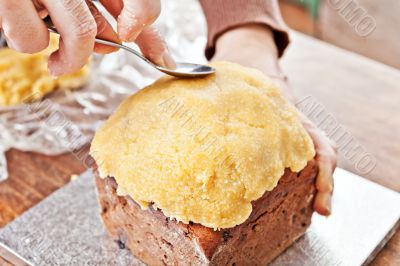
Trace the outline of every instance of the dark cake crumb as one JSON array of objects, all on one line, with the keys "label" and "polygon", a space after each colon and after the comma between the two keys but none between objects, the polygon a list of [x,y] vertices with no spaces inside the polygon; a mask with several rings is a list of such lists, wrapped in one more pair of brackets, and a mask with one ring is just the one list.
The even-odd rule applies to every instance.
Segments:
[{"label": "dark cake crumb", "polygon": [[232,237],[228,231],[224,231],[223,234],[224,243],[225,242],[226,242],[230,239],[228,238],[232,238]]},{"label": "dark cake crumb", "polygon": [[119,240],[115,240],[115,241],[120,249],[125,249],[125,243],[118,239]]}]

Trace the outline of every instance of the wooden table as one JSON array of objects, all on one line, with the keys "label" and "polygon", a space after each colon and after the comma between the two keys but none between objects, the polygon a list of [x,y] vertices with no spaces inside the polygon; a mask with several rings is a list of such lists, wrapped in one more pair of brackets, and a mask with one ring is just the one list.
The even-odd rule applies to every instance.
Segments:
[{"label": "wooden table", "polygon": [[[373,171],[365,175],[366,178],[400,192],[400,179],[397,174],[400,151],[398,140],[400,133],[400,71],[388,67],[296,33],[292,33],[293,42],[283,59],[283,65],[291,80],[293,87],[297,89],[301,99],[306,96],[322,105],[326,113],[330,114],[370,153],[376,158],[377,164]],[[0,227],[5,225],[54,191],[58,188],[69,182],[71,175],[83,172],[84,168],[80,161],[70,154],[52,157],[12,150],[7,153],[9,163],[10,179],[0,184]],[[376,258],[372,265],[400,265],[400,234],[398,231]],[[357,173],[353,163],[346,159],[346,156],[340,155],[339,166]]]}]

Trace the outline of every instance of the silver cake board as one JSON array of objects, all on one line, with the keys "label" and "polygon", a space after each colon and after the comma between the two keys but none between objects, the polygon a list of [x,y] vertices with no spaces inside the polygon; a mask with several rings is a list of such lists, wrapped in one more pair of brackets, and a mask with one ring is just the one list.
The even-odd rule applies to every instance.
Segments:
[{"label": "silver cake board", "polygon": [[[99,217],[100,210],[97,201],[94,180],[92,173],[87,171],[74,181],[54,193],[49,197],[0,230],[0,255],[18,265],[144,265],[119,243],[108,237]],[[341,169],[337,169],[335,173],[335,191],[333,201],[333,214],[328,218],[314,214],[312,224],[305,235],[273,261],[272,265],[359,265],[366,264],[371,261],[395,231],[399,224],[400,212],[400,194]]]}]

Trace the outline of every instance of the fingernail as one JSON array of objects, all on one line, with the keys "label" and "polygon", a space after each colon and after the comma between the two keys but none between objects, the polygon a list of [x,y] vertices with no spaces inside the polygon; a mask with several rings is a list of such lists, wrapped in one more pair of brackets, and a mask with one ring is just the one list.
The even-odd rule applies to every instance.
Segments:
[{"label": "fingernail", "polygon": [[331,210],[332,206],[331,201],[331,197],[330,195],[325,197],[325,202],[324,207],[325,205],[326,216],[330,216],[331,214]]},{"label": "fingernail", "polygon": [[176,69],[176,64],[174,60],[171,56],[169,52],[167,51],[165,51],[162,56],[162,58],[163,66],[168,68],[171,69]]},{"label": "fingernail", "polygon": [[331,214],[331,206],[329,205],[330,206],[326,206],[325,213],[326,213],[325,216],[329,217]]}]

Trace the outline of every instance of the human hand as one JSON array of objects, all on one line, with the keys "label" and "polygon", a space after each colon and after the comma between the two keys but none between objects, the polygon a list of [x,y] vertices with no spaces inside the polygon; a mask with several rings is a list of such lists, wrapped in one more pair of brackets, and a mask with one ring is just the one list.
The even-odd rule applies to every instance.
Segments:
[{"label": "human hand", "polygon": [[331,214],[331,201],[333,190],[334,183],[333,178],[333,173],[336,167],[337,160],[336,155],[337,151],[336,146],[327,136],[326,134],[307,118],[304,114],[300,113],[300,117],[305,128],[307,130],[313,141],[316,152],[316,159],[318,166],[319,171],[316,182],[316,187],[318,192],[315,198],[314,203],[314,209],[319,213],[323,215],[327,216]]},{"label": "human hand", "polygon": [[[251,67],[261,70],[263,73],[273,79],[281,89],[287,99],[295,103],[294,93],[288,84],[280,68],[278,60],[278,52],[273,37],[273,33],[265,26],[253,24],[230,30],[218,38],[216,45],[216,53],[212,59],[214,61],[229,61],[238,63],[244,66]],[[333,173],[336,166],[336,149],[332,141],[304,115],[299,114],[305,128],[308,132],[313,140],[316,152],[316,159],[319,170],[316,182],[317,193],[314,202],[314,208],[319,214],[327,216],[331,213],[331,200],[333,189]]]},{"label": "human hand", "polygon": [[131,42],[135,41],[145,56],[158,65],[174,68],[175,64],[169,53],[166,45],[163,39],[151,25],[157,18],[161,10],[160,0],[99,0],[102,4],[118,22],[117,33],[113,30],[111,26],[90,0],[23,0],[19,1],[9,0],[0,0],[0,28],[2,28],[9,47],[24,53],[34,53],[45,49],[49,43],[49,33],[42,19],[49,15],[60,34],[60,40],[59,49],[52,54],[49,59],[49,70],[52,75],[57,76],[73,72],[82,67],[87,61],[93,50],[100,53],[108,53],[116,50],[104,45],[94,44],[95,36],[112,41],[118,42],[122,41]]}]

